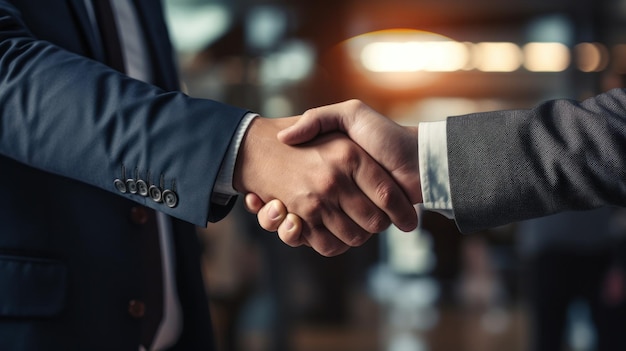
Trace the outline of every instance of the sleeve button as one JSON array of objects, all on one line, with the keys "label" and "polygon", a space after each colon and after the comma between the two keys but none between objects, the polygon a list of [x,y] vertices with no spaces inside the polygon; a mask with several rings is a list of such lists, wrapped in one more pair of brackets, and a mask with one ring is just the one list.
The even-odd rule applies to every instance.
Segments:
[{"label": "sleeve button", "polygon": [[137,193],[140,195],[146,197],[144,196],[148,196],[148,187],[145,181],[141,180],[138,180],[136,181]]},{"label": "sleeve button", "polygon": [[126,182],[126,187],[131,194],[136,194],[138,190],[137,187],[135,180],[131,179],[127,179]]},{"label": "sleeve button", "polygon": [[115,179],[114,184],[116,189],[121,193],[126,193],[127,191],[126,185],[123,181],[119,179]]},{"label": "sleeve button", "polygon": [[149,195],[152,199],[154,201],[159,203],[162,202],[162,193],[160,189],[157,186],[153,185],[149,187]]},{"label": "sleeve button", "polygon": [[178,202],[178,197],[176,193],[174,191],[170,190],[165,190],[163,193],[163,200],[166,205],[171,208],[173,208],[177,206]]}]

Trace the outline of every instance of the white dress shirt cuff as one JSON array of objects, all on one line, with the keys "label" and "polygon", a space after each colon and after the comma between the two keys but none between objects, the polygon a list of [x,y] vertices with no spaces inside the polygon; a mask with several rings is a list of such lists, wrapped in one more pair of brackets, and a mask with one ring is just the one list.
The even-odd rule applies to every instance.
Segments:
[{"label": "white dress shirt cuff", "polygon": [[419,124],[419,128],[418,143],[420,176],[424,209],[440,213],[449,218],[454,218],[449,179],[446,126],[446,121],[439,121],[437,122],[425,122]]},{"label": "white dress shirt cuff", "polygon": [[232,197],[237,195],[238,193],[233,187],[233,178],[235,165],[240,145],[247,130],[252,120],[258,116],[258,114],[252,113],[248,113],[242,120],[230,144],[219,171],[213,191],[211,199],[211,202],[220,205],[226,205]]}]

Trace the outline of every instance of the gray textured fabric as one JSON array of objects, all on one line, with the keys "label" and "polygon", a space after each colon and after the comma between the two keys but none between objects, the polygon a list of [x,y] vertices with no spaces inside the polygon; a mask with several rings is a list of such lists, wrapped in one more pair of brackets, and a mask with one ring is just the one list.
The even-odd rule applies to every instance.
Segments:
[{"label": "gray textured fabric", "polygon": [[480,113],[448,118],[447,131],[451,193],[457,224],[464,233],[526,219],[539,217],[567,210],[581,210],[601,207],[606,205],[623,206],[626,202],[626,90],[615,89],[579,103],[571,100],[553,100],[528,110],[515,110]]}]

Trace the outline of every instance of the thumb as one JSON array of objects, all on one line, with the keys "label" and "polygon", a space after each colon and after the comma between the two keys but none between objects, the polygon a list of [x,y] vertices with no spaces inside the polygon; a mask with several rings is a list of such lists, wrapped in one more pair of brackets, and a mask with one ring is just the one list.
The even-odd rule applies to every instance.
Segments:
[{"label": "thumb", "polygon": [[277,135],[278,140],[284,144],[293,145],[304,143],[314,139],[318,135],[322,133],[321,126],[318,120],[304,118],[302,116],[296,123],[280,131]]},{"label": "thumb", "polygon": [[331,105],[307,110],[297,122],[291,126],[280,131],[277,135],[278,140],[289,145],[294,145],[304,143],[312,140],[316,137],[324,133],[335,131],[345,131],[344,123],[346,123],[344,113],[335,106],[339,105]]},{"label": "thumb", "polygon": [[254,214],[256,214],[260,211],[262,207],[266,205],[264,201],[257,195],[253,193],[250,193],[246,194],[244,199],[245,199],[244,203],[246,210]]}]

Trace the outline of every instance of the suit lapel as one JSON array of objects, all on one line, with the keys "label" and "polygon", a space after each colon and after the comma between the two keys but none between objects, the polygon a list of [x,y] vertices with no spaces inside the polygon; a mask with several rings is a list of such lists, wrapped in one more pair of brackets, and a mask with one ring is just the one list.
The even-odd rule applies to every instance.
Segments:
[{"label": "suit lapel", "polygon": [[155,84],[165,89],[172,90],[178,88],[178,82],[177,71],[174,65],[173,50],[171,45],[162,7],[160,0],[130,0],[135,4],[147,42],[147,46],[150,51],[150,56],[152,60],[153,76],[155,79]]},{"label": "suit lapel", "polygon": [[[155,78],[155,84],[167,90],[173,90],[178,88],[178,82],[177,71],[174,65],[173,52],[160,0],[127,0],[132,2],[136,7],[138,16],[145,35],[149,51],[149,56],[152,60],[153,74]],[[89,52],[89,56],[99,61],[104,62],[105,58],[101,41],[94,29],[89,12],[85,4],[85,0],[65,0],[77,21],[78,26],[84,35],[86,48]]]},{"label": "suit lapel", "polygon": [[91,18],[85,4],[85,0],[66,0],[74,15],[83,34],[86,41],[87,48],[93,58],[99,61],[104,62],[105,59],[103,49],[99,38],[94,30],[94,23],[91,22]]}]

